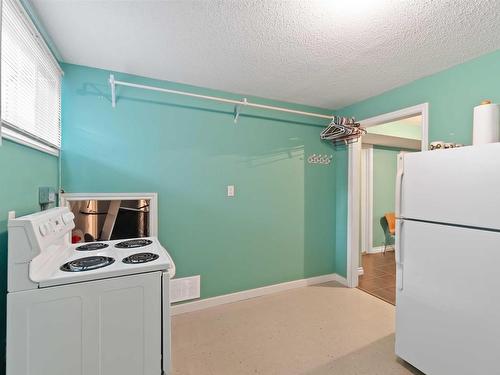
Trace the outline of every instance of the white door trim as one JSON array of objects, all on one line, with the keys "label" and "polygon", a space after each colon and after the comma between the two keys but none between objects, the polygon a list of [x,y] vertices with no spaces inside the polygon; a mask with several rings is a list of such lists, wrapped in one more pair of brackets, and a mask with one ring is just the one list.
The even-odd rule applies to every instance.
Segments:
[{"label": "white door trim", "polygon": [[429,103],[423,103],[418,105],[417,105],[392,112],[376,116],[360,121],[361,126],[365,127],[369,127],[379,125],[385,123],[399,120],[420,115],[422,116],[421,132],[421,137],[422,151],[427,150],[428,146],[428,127]]},{"label": "white door trim", "polygon": [[[378,246],[376,247],[372,247],[366,252],[369,254],[380,253],[384,252],[384,246]],[[387,246],[386,251],[394,251],[394,246],[390,245],[392,246]]]},{"label": "white door trim", "polygon": [[[360,231],[360,176],[361,142],[357,142],[350,145],[348,149],[348,204],[347,227],[347,281],[349,287],[357,287],[358,283],[358,278]],[[421,140],[422,152],[428,149],[429,103],[423,103],[414,106],[376,116],[360,121],[362,127],[367,127],[374,126],[389,122],[420,115],[422,116],[421,131]]]},{"label": "white door trim", "polygon": [[366,145],[367,147],[362,147],[362,157],[361,159],[363,176],[361,182],[361,208],[360,212],[361,216],[361,242],[362,250],[369,252],[373,245],[373,219],[372,221],[373,213],[373,145]]},{"label": "white door trim", "polygon": [[348,204],[347,227],[347,283],[349,287],[357,287],[358,283],[359,251],[360,219],[359,221],[360,201],[360,175],[361,143],[357,142],[350,145],[348,149]]}]

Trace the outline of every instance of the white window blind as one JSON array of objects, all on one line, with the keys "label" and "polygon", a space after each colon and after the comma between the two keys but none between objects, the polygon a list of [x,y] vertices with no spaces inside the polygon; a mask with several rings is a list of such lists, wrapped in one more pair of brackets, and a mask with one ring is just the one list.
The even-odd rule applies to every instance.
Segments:
[{"label": "white window blind", "polygon": [[59,149],[61,144],[61,128],[60,124],[61,108],[61,82],[62,72],[58,64],[21,5],[17,0],[3,0],[2,13],[1,58],[1,118],[6,130],[22,133],[19,136],[24,139],[30,138],[35,141],[55,149]]}]

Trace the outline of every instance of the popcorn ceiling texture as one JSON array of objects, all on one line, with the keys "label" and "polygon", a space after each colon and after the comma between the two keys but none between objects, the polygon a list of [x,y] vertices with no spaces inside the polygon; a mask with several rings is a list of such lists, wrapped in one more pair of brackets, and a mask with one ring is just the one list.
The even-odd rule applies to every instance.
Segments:
[{"label": "popcorn ceiling texture", "polygon": [[496,0],[376,0],[335,0],[290,1],[256,0],[232,1],[93,1],[31,0],[34,8],[65,62],[95,67],[244,94],[335,109],[359,101],[494,50],[500,48],[500,1]]}]

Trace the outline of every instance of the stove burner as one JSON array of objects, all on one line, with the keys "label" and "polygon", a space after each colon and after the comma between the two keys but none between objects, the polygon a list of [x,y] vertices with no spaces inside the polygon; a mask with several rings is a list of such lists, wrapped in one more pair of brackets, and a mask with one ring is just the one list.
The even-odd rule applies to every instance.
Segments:
[{"label": "stove burner", "polygon": [[61,271],[72,272],[79,272],[88,271],[100,268],[105,267],[112,264],[115,260],[113,258],[101,256],[91,256],[77,259],[69,262],[60,267]]},{"label": "stove burner", "polygon": [[143,252],[145,253],[137,253],[129,256],[123,259],[123,263],[130,264],[135,264],[144,263],[148,262],[153,261],[159,258],[159,256],[160,255],[147,252]]},{"label": "stove burner", "polygon": [[100,250],[108,247],[109,245],[104,243],[94,242],[93,243],[89,243],[76,247],[76,250],[81,251],[89,251]]},{"label": "stove burner", "polygon": [[133,240],[129,240],[121,242],[115,245],[116,248],[127,248],[125,249],[134,248],[143,247],[148,245],[152,243],[152,241],[147,239],[135,239]]}]

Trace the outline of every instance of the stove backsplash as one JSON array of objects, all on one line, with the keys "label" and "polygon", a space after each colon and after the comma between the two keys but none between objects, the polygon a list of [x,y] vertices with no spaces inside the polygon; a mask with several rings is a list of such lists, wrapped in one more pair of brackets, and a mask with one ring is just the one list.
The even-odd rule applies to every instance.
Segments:
[{"label": "stove backsplash", "polygon": [[150,236],[150,201],[145,199],[129,200],[116,200],[74,200],[69,202],[70,208],[75,216],[75,228],[73,231],[73,242],[86,242],[145,237]]}]

